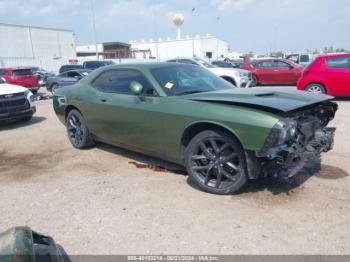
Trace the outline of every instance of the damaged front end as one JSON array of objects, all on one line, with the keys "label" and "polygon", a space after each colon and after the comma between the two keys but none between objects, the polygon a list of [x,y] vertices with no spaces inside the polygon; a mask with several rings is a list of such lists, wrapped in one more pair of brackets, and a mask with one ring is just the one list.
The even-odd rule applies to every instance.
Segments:
[{"label": "damaged front end", "polygon": [[337,104],[330,101],[326,101],[315,105],[282,114],[284,118],[277,123],[271,131],[262,149],[255,153],[263,172],[286,170],[293,164],[300,161],[305,162],[311,159],[317,158],[322,153],[331,150],[334,142],[335,128],[327,127],[328,123],[333,119],[337,110]]}]

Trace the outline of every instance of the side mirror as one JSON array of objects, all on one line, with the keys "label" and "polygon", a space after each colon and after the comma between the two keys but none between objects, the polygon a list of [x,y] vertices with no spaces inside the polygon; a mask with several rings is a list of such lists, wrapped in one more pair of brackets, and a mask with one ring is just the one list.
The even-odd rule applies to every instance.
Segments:
[{"label": "side mirror", "polygon": [[77,75],[73,77],[77,80],[81,80],[82,78],[83,77]]},{"label": "side mirror", "polygon": [[289,70],[292,70],[294,68],[291,64],[289,67]]},{"label": "side mirror", "polygon": [[137,96],[141,96],[143,89],[143,88],[142,84],[136,81],[132,81],[130,84],[130,88],[133,94]]}]

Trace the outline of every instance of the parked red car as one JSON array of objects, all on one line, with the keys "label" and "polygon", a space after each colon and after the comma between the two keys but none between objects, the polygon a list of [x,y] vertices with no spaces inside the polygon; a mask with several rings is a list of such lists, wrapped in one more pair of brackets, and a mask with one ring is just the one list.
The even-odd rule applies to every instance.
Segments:
[{"label": "parked red car", "polygon": [[298,89],[316,93],[326,93],[330,95],[337,96],[350,96],[350,53],[346,54],[337,54],[321,56],[319,57],[305,69],[297,85]]},{"label": "parked red car", "polygon": [[300,77],[303,70],[303,67],[289,60],[283,59],[262,59],[258,60],[255,60],[242,66],[241,68],[252,72],[253,85],[264,84],[288,84],[295,85]]},{"label": "parked red car", "polygon": [[33,72],[28,68],[0,68],[0,77],[3,77],[6,81],[6,82],[10,84],[19,85],[25,87],[29,89],[34,93],[37,93],[38,89],[39,89],[38,80],[37,76],[33,74]]}]

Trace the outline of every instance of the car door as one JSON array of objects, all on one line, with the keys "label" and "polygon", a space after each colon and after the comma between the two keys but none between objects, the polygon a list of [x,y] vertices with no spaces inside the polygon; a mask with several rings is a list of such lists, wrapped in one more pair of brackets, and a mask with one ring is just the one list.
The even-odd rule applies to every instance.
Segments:
[{"label": "car door", "polygon": [[327,78],[327,88],[331,89],[333,94],[336,95],[346,96],[350,96],[350,56],[348,57],[342,57],[326,58]]},{"label": "car door", "polygon": [[254,72],[253,72],[258,78],[258,82],[262,84],[269,84],[276,83],[275,76],[276,71],[275,73],[273,66],[273,61],[263,61],[256,63],[254,66]]},{"label": "car door", "polygon": [[[153,87],[141,72],[136,70],[115,69],[111,69],[100,74],[91,84],[91,90],[95,93],[89,96],[92,100],[87,108],[87,121],[89,128],[93,134],[97,135],[101,140],[122,145],[147,152],[160,154],[164,153],[160,137],[163,137],[163,130],[161,112],[162,104],[161,106],[162,97],[159,97]],[[136,96],[131,92],[130,85],[132,81],[138,81],[143,87],[143,97]]]},{"label": "car door", "polygon": [[78,72],[74,71],[69,71],[67,72],[62,74],[59,80],[59,85],[61,86],[72,85],[76,83],[82,77]]},{"label": "car door", "polygon": [[299,77],[298,73],[300,72],[297,68],[286,62],[278,60],[274,60],[275,80],[277,84],[295,84],[297,81]]}]

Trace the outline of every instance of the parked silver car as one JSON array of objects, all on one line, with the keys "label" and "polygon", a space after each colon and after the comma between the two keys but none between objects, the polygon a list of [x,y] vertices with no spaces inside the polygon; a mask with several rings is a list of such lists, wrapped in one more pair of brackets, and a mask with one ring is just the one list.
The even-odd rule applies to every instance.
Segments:
[{"label": "parked silver car", "polygon": [[47,90],[50,92],[54,93],[56,89],[57,89],[63,86],[72,85],[76,83],[81,79],[86,76],[91,72],[91,70],[85,69],[79,69],[77,70],[72,70],[59,74],[59,75],[47,78],[46,85]]}]

